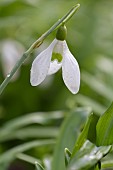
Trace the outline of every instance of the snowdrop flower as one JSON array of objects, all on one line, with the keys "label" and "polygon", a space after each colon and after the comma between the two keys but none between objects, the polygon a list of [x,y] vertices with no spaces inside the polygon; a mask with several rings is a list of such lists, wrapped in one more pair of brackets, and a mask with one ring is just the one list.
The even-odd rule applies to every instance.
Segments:
[{"label": "snowdrop flower", "polygon": [[[1,57],[2,61],[1,59],[3,70],[3,72],[4,76],[5,76],[10,73],[10,72],[16,63],[23,53],[25,49],[24,48],[20,43],[14,40],[4,40],[1,45],[1,53],[2,59]],[[19,72],[16,72],[16,73],[13,78],[12,80],[14,80],[19,76]]]},{"label": "snowdrop flower", "polygon": [[56,73],[61,67],[62,69],[62,74],[63,80],[68,89],[74,94],[75,94],[79,91],[80,81],[80,73],[79,66],[76,60],[69,50],[67,44],[65,40],[66,28],[65,26],[61,26],[58,30],[56,36],[56,37],[47,49],[46,49],[38,55],[35,59],[32,64],[30,80],[32,86],[36,86],[43,82],[47,75],[50,75]]}]

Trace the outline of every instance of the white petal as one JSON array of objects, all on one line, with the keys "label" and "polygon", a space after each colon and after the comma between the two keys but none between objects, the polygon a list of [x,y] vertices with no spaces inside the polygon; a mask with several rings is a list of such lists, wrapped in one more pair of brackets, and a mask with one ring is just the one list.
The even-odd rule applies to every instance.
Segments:
[{"label": "white petal", "polygon": [[61,68],[62,64],[63,63],[59,63],[57,62],[59,61],[55,60],[50,63],[50,67],[48,71],[48,75],[54,74],[55,73]]},{"label": "white petal", "polygon": [[30,81],[32,86],[36,86],[38,85],[45,79],[48,72],[48,70],[49,68],[52,55],[52,51],[57,41],[56,38],[50,45],[50,46],[38,55],[35,59],[32,64],[31,73]]},{"label": "white petal", "polygon": [[65,41],[64,40],[63,54],[62,69],[63,79],[65,84],[70,91],[74,94],[75,94],[79,91],[80,81],[80,71],[79,66],[76,60],[69,50],[67,45]]},{"label": "white petal", "polygon": [[[62,64],[61,62],[59,63],[56,58],[54,61],[51,61],[49,70],[48,71],[48,75],[54,74],[55,73],[61,68]],[[63,51],[63,41],[57,40],[57,41],[53,49],[53,53],[58,53],[62,55]]]},{"label": "white petal", "polygon": [[56,53],[60,53],[62,56],[63,50],[64,41],[61,41],[56,39],[57,41],[54,47],[53,52]]}]

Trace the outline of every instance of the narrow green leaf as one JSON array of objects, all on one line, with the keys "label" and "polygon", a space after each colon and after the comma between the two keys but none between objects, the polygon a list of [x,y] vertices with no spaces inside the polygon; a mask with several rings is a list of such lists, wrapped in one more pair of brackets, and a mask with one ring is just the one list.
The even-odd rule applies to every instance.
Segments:
[{"label": "narrow green leaf", "polygon": [[65,148],[65,162],[66,168],[68,164],[71,157],[71,152],[67,149],[69,148]]},{"label": "narrow green leaf", "polygon": [[97,114],[101,113],[105,110],[105,106],[104,106],[94,99],[93,99],[89,96],[81,95],[83,94],[77,94],[77,95],[72,97],[70,100],[71,103],[74,102],[86,107],[91,107],[93,111],[97,113]]},{"label": "narrow green leaf", "polygon": [[111,168],[113,169],[113,159],[110,158],[110,159],[102,162],[102,169]]},{"label": "narrow green leaf", "polygon": [[108,145],[113,144],[113,102],[111,105],[104,114],[100,117],[96,127],[96,134],[97,132],[96,142],[97,146]]},{"label": "narrow green leaf", "polygon": [[67,170],[87,170],[91,169],[90,170],[94,169],[94,166],[106,155],[110,152],[111,148],[111,146],[104,146],[98,147],[89,141],[87,140],[83,145],[81,148],[75,155],[71,160],[69,163]]},{"label": "narrow green leaf", "polygon": [[111,87],[108,88],[108,86],[106,86],[104,82],[103,82],[99,79],[95,77],[89,73],[84,71],[83,73],[82,71],[82,79],[90,88],[91,86],[91,90],[92,89],[96,92],[110,101],[113,100],[113,91]]},{"label": "narrow green leaf", "polygon": [[82,132],[78,138],[76,142],[73,150],[71,158],[72,157],[73,157],[77,151],[81,148],[87,138],[90,124],[93,118],[93,114],[92,112],[89,116],[87,121]]},{"label": "narrow green leaf", "polygon": [[52,127],[53,128],[45,126],[43,127],[38,127],[40,126],[34,127],[35,126],[31,127],[30,127],[14,130],[5,131],[5,133],[2,132],[4,132],[4,128],[3,131],[1,128],[0,141],[1,142],[7,141],[11,140],[16,139],[22,139],[20,140],[31,138],[55,138],[58,134],[58,129],[60,128]]},{"label": "narrow green leaf", "polygon": [[92,143],[96,144],[96,127],[98,120],[100,116],[96,115],[98,114],[93,114],[93,117],[90,124],[89,128],[88,135],[87,139],[91,141]]},{"label": "narrow green leaf", "polygon": [[46,140],[37,140],[25,143],[15,147],[11,149],[0,155],[0,164],[6,162],[8,162],[16,158],[16,155],[19,153],[26,151],[35,147],[48,146],[56,144],[55,143],[55,141],[53,140],[48,140],[50,139]]},{"label": "narrow green leaf", "polygon": [[35,162],[35,164],[36,170],[43,170],[45,169],[41,166],[43,165],[41,165],[37,162]]},{"label": "narrow green leaf", "polygon": [[54,112],[47,112],[49,113],[41,112],[32,113],[19,117],[20,118],[16,118],[6,123],[1,130],[2,132],[0,133],[5,133],[6,131],[13,130],[24,127],[25,126],[32,124],[39,124],[43,125],[47,124],[46,125],[51,123],[51,122],[55,120],[56,122],[56,119],[60,119],[64,117],[65,113],[61,111],[56,111]]},{"label": "narrow green leaf", "polygon": [[91,112],[91,110],[84,108],[80,108],[75,111],[71,112],[70,112],[64,121],[61,128],[60,132],[55,149],[52,164],[52,170],[65,170],[65,164],[64,149],[68,147],[71,152],[73,148],[76,140],[77,140],[79,134],[81,130],[81,128],[85,122],[87,118],[87,114],[88,116]]},{"label": "narrow green leaf", "polygon": [[29,155],[23,153],[19,153],[16,155],[16,159],[17,157],[19,159],[27,162],[34,165],[36,161],[37,162],[41,164],[41,161],[38,159]]}]

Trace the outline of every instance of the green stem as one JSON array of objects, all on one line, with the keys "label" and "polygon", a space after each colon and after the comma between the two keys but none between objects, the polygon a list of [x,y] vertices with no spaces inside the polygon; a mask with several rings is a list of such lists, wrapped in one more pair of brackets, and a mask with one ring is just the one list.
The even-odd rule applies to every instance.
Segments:
[{"label": "green stem", "polygon": [[24,53],[20,59],[15,65],[12,70],[7,76],[0,86],[0,93],[1,95],[3,91],[8,84],[11,79],[15,73],[21,66],[26,59],[32,52],[34,49],[39,47],[43,42],[46,37],[56,29],[61,26],[61,25],[65,23],[73,16],[80,6],[80,4],[78,4],[72,8],[69,12],[60,19],[46,32],[33,43],[28,50]]}]

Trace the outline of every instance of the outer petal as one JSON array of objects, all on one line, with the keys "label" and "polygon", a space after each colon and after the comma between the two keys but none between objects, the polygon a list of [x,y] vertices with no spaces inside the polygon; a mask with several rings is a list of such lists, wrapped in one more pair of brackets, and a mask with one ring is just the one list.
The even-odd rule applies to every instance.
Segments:
[{"label": "outer petal", "polygon": [[63,56],[62,69],[63,79],[65,84],[70,91],[74,94],[75,94],[79,91],[80,81],[80,71],[79,66],[76,60],[69,50],[67,45],[65,41],[64,40],[63,52]]},{"label": "outer petal", "polygon": [[56,38],[50,45],[50,46],[38,55],[35,59],[32,64],[31,72],[30,81],[32,86],[36,86],[38,85],[45,79],[48,72],[48,70],[49,68],[52,55],[52,51],[54,47],[57,42]]},{"label": "outer petal", "polygon": [[48,75],[54,74],[55,73],[61,68],[62,64],[63,63],[58,63],[57,59],[56,61],[55,59],[54,61],[50,63],[50,67],[48,71]]}]

